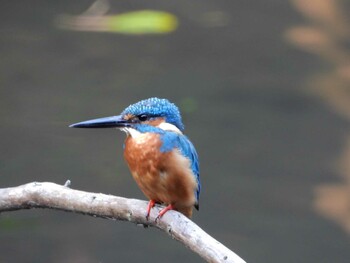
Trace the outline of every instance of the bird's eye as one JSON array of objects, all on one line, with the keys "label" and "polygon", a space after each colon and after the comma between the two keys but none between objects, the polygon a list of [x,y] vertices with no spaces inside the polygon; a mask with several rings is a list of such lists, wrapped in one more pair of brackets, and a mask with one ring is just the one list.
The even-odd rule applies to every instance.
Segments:
[{"label": "bird's eye", "polygon": [[148,118],[148,116],[144,114],[140,115],[139,114],[138,119],[141,121],[146,121]]}]

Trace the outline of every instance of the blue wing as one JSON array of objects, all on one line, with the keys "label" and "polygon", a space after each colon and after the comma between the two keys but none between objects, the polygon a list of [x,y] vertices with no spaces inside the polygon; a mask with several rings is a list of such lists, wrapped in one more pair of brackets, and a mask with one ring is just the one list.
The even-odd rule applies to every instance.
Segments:
[{"label": "blue wing", "polygon": [[199,172],[199,160],[198,155],[193,145],[189,139],[184,135],[179,135],[178,138],[178,147],[183,155],[187,157],[191,162],[191,168],[195,177],[197,184],[197,188],[195,194],[196,198],[196,202],[195,206],[198,210],[199,208],[199,197],[201,188]]},{"label": "blue wing", "polygon": [[195,148],[189,139],[184,135],[179,134],[171,132],[165,132],[163,135],[163,144],[160,150],[164,152],[172,150],[175,147],[179,149],[183,155],[189,159],[191,164],[191,167],[192,171],[197,183],[197,188],[195,192],[196,202],[195,206],[198,210],[199,208],[199,198],[201,187],[199,172],[199,162],[198,155],[195,149]]}]

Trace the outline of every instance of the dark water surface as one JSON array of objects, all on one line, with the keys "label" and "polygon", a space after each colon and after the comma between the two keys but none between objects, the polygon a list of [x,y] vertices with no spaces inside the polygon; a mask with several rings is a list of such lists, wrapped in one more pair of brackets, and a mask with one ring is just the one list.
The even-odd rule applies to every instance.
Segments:
[{"label": "dark water surface", "polygon": [[[203,187],[200,211],[194,214],[194,221],[216,238],[232,249],[248,262],[328,262],[350,262],[350,236],[342,227],[317,213],[313,207],[315,187],[321,183],[338,181],[335,164],[344,144],[345,135],[348,131],[348,120],[328,108],[323,100],[309,92],[305,86],[308,77],[328,70],[329,66],[325,61],[293,47],[283,37],[287,29],[306,21],[288,1],[273,0],[265,1],[113,1],[110,12],[114,13],[149,8],[169,11],[175,14],[180,22],[178,30],[169,35],[149,36],[130,36],[107,33],[65,31],[57,29],[54,24],[55,17],[61,13],[79,14],[90,5],[91,1],[12,1],[1,4],[0,13],[0,187],[10,187],[33,181],[50,181],[63,184],[67,179],[71,179],[73,188],[89,191],[145,199],[130,176],[122,156],[123,134],[114,130],[77,130],[67,128],[69,124],[91,118],[116,114],[131,103],[153,96],[166,97],[181,106],[187,133],[194,143],[200,156]],[[200,258],[163,233],[154,229],[143,229],[129,223],[117,222],[50,210],[33,210],[0,214],[0,262],[203,262]]]}]

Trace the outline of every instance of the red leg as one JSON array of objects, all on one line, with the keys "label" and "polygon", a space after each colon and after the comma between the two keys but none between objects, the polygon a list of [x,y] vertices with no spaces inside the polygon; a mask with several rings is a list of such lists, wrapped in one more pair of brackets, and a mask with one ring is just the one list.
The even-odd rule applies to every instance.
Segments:
[{"label": "red leg", "polygon": [[155,206],[156,201],[154,200],[150,200],[147,207],[146,218],[148,221],[151,209]]},{"label": "red leg", "polygon": [[170,210],[174,210],[174,206],[171,204],[161,210],[158,215],[156,219],[156,221],[160,219],[166,212]]}]

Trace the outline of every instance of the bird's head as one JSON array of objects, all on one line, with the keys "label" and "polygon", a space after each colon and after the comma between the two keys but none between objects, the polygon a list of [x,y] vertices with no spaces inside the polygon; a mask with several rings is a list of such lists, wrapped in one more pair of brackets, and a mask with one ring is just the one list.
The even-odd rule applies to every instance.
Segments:
[{"label": "bird's head", "polygon": [[109,128],[114,127],[122,129],[132,128],[136,129],[147,126],[153,126],[168,130],[173,130],[181,132],[184,130],[184,126],[182,122],[180,112],[176,105],[170,102],[166,99],[150,98],[138,102],[129,106],[125,109],[124,109],[120,115],[90,120],[70,125],[70,127],[79,128]]}]

